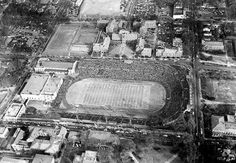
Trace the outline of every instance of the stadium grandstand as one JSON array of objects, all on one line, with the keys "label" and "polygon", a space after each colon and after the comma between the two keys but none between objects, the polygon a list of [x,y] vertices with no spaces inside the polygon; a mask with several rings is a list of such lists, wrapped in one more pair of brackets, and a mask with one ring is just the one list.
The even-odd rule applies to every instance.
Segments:
[{"label": "stadium grandstand", "polygon": [[[175,62],[168,63],[156,61],[142,61],[122,62],[119,60],[104,60],[100,59],[96,60],[87,60],[83,59],[78,61],[77,70],[78,75],[74,79],[70,79],[68,83],[59,93],[59,95],[55,101],[58,105],[55,107],[59,107],[58,111],[62,118],[82,119],[96,121],[114,121],[117,123],[128,123],[144,125],[149,125],[162,124],[174,120],[185,110],[189,100],[189,86],[186,77],[189,70],[185,67]],[[139,108],[131,102],[128,106],[123,103],[113,103],[109,100],[114,100],[105,96],[106,92],[110,93],[111,90],[117,92],[116,84],[109,84],[101,85],[102,82],[107,83],[118,82],[119,88],[126,87],[125,91],[119,90],[120,98],[124,98],[124,100],[133,100],[137,103],[137,99],[144,98],[145,94],[141,97],[129,97],[129,91],[136,91],[133,85],[143,84],[142,87],[149,84],[158,86],[158,94],[150,94],[154,96],[148,100],[156,100],[153,98],[160,98],[157,100],[159,104],[152,101],[147,103],[148,99],[142,99],[138,101],[146,102],[146,105],[139,105]],[[75,99],[71,96],[71,91],[75,91],[84,99],[88,96],[87,100]],[[86,90],[87,95],[80,95],[84,90],[80,89],[84,86],[89,89],[94,88],[91,90]],[[93,95],[99,92],[98,89],[100,89],[100,93],[103,93],[102,97]],[[86,86],[89,82],[82,85],[80,84],[89,80],[91,84]],[[128,84],[132,83],[135,84],[128,87],[124,83]],[[145,114],[145,116],[136,116],[140,114],[138,113]],[[141,91],[141,87],[137,86],[138,91]],[[75,85],[78,85],[78,89],[75,89]],[[94,84],[98,81],[98,85]]]}]

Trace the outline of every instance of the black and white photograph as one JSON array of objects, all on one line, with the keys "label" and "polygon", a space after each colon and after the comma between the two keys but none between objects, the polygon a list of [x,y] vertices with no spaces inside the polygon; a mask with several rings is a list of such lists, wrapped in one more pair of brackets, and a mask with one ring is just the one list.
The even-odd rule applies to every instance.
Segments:
[{"label": "black and white photograph", "polygon": [[0,0],[0,163],[236,163],[236,0]]}]

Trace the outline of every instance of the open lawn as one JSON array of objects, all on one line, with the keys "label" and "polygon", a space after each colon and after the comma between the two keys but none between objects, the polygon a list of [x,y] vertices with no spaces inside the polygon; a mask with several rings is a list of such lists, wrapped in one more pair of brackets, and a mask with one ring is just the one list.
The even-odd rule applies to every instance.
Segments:
[{"label": "open lawn", "polygon": [[78,27],[71,25],[60,25],[57,30],[53,37],[51,39],[46,49],[43,54],[43,55],[50,56],[67,56],[69,52],[69,48],[75,34]]}]

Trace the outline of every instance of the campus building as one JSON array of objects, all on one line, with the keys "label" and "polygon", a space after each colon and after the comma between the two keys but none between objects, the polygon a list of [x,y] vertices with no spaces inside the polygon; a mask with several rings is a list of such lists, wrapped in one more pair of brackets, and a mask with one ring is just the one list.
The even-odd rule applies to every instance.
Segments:
[{"label": "campus building", "polygon": [[74,63],[68,62],[63,62],[51,61],[47,59],[45,60],[39,60],[38,63],[34,69],[35,69],[35,72],[48,73],[63,74],[67,74],[71,75],[75,73],[77,62],[76,60]]},{"label": "campus building", "polygon": [[9,128],[7,127],[0,127],[0,138],[7,138],[7,137],[9,134]]},{"label": "campus building", "polygon": [[5,115],[3,119],[5,121],[15,121],[24,113],[25,113],[26,108],[24,104],[18,103],[12,103],[7,109]]},{"label": "campus building", "polygon": [[62,78],[54,77],[50,75],[46,74],[32,74],[32,75],[25,86],[20,95],[24,100],[28,99],[29,100],[36,100],[48,102],[52,102],[57,96],[57,94],[63,82],[63,80]]},{"label": "campus building", "polygon": [[33,163],[54,163],[55,161],[54,157],[49,155],[37,154],[36,154],[32,162]]},{"label": "campus building", "polygon": [[1,158],[0,163],[29,163],[29,160],[19,159],[12,158],[5,156]]},{"label": "campus building", "polygon": [[218,116],[213,115],[211,118],[212,130],[212,136],[215,137],[230,136],[235,137],[236,135],[236,120],[234,115]]}]

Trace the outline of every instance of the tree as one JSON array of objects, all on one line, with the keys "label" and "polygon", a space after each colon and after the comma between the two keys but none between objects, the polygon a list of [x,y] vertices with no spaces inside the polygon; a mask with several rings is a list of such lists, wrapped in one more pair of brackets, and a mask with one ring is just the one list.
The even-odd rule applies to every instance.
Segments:
[{"label": "tree", "polygon": [[164,5],[168,7],[169,9],[169,16],[172,17],[173,17],[174,11],[174,7],[176,3],[180,1],[181,0],[155,0],[156,4],[159,6],[164,6]]},{"label": "tree", "polygon": [[173,152],[178,154],[179,156],[184,162],[189,163],[193,162],[196,158],[196,154],[197,148],[192,135],[186,135],[180,140],[175,142],[173,149]]},{"label": "tree", "polygon": [[73,4],[70,0],[62,0],[64,1],[60,1],[58,5],[60,5],[58,6],[64,9],[70,8],[74,5]]},{"label": "tree", "polygon": [[234,4],[233,4],[229,7],[227,11],[228,11],[228,18],[231,19],[235,19],[236,17],[236,3]]},{"label": "tree", "polygon": [[100,146],[98,152],[98,154],[99,162],[104,163],[109,163],[113,154],[114,149],[112,147],[106,146]]}]

